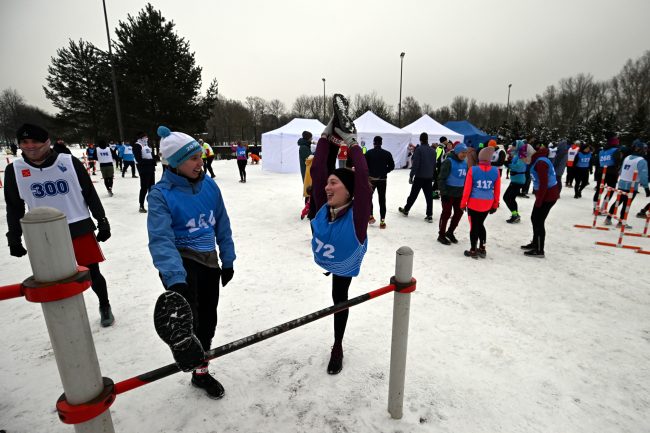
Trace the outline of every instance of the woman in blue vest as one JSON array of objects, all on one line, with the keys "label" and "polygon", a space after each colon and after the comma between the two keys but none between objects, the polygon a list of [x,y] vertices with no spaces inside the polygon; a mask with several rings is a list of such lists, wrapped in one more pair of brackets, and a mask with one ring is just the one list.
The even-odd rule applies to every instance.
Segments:
[{"label": "woman in blue vest", "polygon": [[[332,275],[332,297],[335,304],[346,301],[351,279],[359,274],[361,264],[367,248],[367,230],[371,204],[371,192],[366,161],[361,149],[356,140],[356,128],[347,114],[347,101],[340,95],[334,95],[335,116],[330,122],[319,139],[311,168],[312,182],[312,205],[317,211],[311,223],[313,235],[312,250],[315,262]],[[349,313],[347,309],[334,315],[334,342],[327,370],[328,374],[338,374],[342,369],[343,350],[342,343]],[[341,144],[346,144],[349,149],[348,156],[355,169],[341,168],[334,169],[336,155]]]},{"label": "woman in blue vest", "polygon": [[460,208],[467,209],[470,225],[470,250],[465,250],[464,255],[474,259],[486,257],[486,245],[487,235],[484,223],[488,214],[495,213],[499,205],[500,189],[500,179],[497,167],[491,166],[491,159],[496,149],[492,146],[481,149],[478,156],[479,164],[470,168],[467,173]]},{"label": "woman in blue vest", "polygon": [[236,155],[237,163],[239,171],[240,179],[239,183],[246,183],[246,169],[248,154],[247,148],[245,145],[238,141],[236,145],[232,147]]},{"label": "woman in blue vest", "polygon": [[574,190],[575,193],[574,198],[581,198],[581,192],[586,187],[591,169],[591,165],[592,149],[590,145],[586,143],[582,143],[580,150],[574,161],[574,181],[575,179]]},{"label": "woman in blue vest", "polygon": [[526,180],[526,168],[527,164],[524,160],[527,152],[527,146],[524,140],[516,140],[514,147],[511,147],[511,161],[505,165],[510,169],[510,183],[503,196],[503,200],[508,208],[511,212],[511,218],[505,221],[510,224],[519,223],[521,219],[516,199],[521,192]]},{"label": "woman in blue vest", "polygon": [[[442,209],[439,224],[439,232],[437,240],[444,245],[448,245],[458,242],[454,234],[463,213],[460,206],[466,177],[468,168],[466,159],[467,155],[467,147],[464,143],[459,143],[447,154],[447,158],[442,162],[438,179],[438,184],[440,189]],[[451,216],[451,221],[447,229],[447,223]]]},{"label": "woman in blue vest", "polygon": [[[619,139],[616,137],[610,137],[602,150],[600,150],[598,154],[598,163],[596,167],[595,178],[597,188],[594,194],[593,200],[595,209],[597,205],[599,192],[599,187],[602,177],[603,170],[606,166],[605,184],[613,188],[616,188],[622,160],[622,153],[619,147]],[[603,201],[605,200],[609,201],[614,191],[606,191],[607,200],[603,196]]]},{"label": "woman in blue vest", "polygon": [[[184,371],[192,371],[192,385],[205,391],[210,398],[218,399],[224,396],[224,387],[208,372],[208,363],[203,361],[205,351],[209,350],[216,330],[220,283],[224,288],[234,275],[233,264],[236,258],[230,223],[221,192],[214,180],[203,172],[202,148],[192,137],[181,132],[173,132],[161,125],[156,132],[161,137],[160,148],[161,153],[168,163],[168,169],[164,171],[161,180],[153,186],[148,196],[149,209],[147,223],[150,253],[166,291],[159,299],[154,314],[154,324],[159,335],[170,347],[179,367]],[[166,299],[171,304],[173,308],[159,308],[159,304],[165,305]]]},{"label": "woman in blue vest", "polygon": [[555,204],[559,196],[560,191],[557,177],[552,163],[548,157],[549,151],[547,147],[540,147],[532,158],[530,167],[531,179],[533,182],[533,188],[535,196],[535,202],[531,216],[531,220],[533,228],[533,240],[528,244],[520,247],[525,250],[524,255],[531,257],[544,258],[545,236],[545,221],[551,209]]}]

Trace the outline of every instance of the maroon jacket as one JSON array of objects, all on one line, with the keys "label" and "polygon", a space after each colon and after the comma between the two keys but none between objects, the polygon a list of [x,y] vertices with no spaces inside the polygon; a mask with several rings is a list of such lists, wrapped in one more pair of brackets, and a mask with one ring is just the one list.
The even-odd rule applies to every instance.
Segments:
[{"label": "maroon jacket", "polygon": [[535,197],[535,207],[541,207],[542,203],[547,202],[555,202],[560,197],[559,182],[551,188],[547,188],[548,182],[548,165],[543,163],[537,164],[534,163],[541,157],[548,157],[549,152],[546,147],[540,147],[532,157],[531,160],[531,167],[535,164],[535,170],[539,177],[539,190],[534,191]]},{"label": "maroon jacket", "polygon": [[[371,200],[371,191],[368,176],[368,169],[366,161],[360,146],[354,146],[348,152],[348,157],[352,162],[355,168],[355,184],[354,198],[352,202],[352,208],[354,212],[354,220],[355,232],[360,243],[363,243],[366,239],[368,222],[370,214]],[[334,168],[327,165],[331,151],[335,156],[339,148],[332,144],[325,138],[321,137],[318,142],[311,168],[312,184],[312,201],[311,206],[314,206],[317,212],[327,201],[325,190],[328,178]],[[349,208],[346,208],[337,215],[337,219],[346,213]]]}]

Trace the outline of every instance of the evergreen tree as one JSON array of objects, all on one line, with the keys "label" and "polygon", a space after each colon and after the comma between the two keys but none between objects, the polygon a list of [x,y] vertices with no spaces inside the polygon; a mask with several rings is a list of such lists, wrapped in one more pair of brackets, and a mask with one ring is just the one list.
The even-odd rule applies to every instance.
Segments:
[{"label": "evergreen tree", "polygon": [[57,50],[57,56],[52,59],[52,64],[48,67],[47,86],[43,87],[47,98],[52,101],[53,105],[60,110],[58,117],[62,123],[74,123],[82,137],[94,141],[100,134],[104,134],[112,123],[112,97],[110,69],[106,54],[91,43],[81,40],[77,43],[70,39],[68,47]]},{"label": "evergreen tree", "polygon": [[194,53],[190,52],[189,43],[174,32],[175,23],[168,21],[150,3],[134,17],[128,14],[126,22],[120,21],[116,31],[115,60],[125,122],[125,130],[128,137],[139,131],[145,131],[152,135],[161,123],[192,133],[201,132],[205,126],[205,120],[201,108],[199,93],[201,82],[201,68],[195,64]]}]

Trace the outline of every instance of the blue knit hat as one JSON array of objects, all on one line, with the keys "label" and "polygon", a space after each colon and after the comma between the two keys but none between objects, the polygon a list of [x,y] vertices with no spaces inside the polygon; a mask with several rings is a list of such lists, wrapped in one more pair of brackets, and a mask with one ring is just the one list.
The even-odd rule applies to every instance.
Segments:
[{"label": "blue knit hat", "polygon": [[193,137],[181,132],[173,132],[168,128],[164,126],[159,126],[156,133],[161,137],[160,146],[160,151],[163,157],[168,163],[170,167],[175,168],[179,166],[197,152],[202,152],[202,147]]},{"label": "blue knit hat", "polygon": [[467,147],[464,143],[460,143],[456,145],[453,150],[456,155],[457,155],[464,151],[467,151]]}]

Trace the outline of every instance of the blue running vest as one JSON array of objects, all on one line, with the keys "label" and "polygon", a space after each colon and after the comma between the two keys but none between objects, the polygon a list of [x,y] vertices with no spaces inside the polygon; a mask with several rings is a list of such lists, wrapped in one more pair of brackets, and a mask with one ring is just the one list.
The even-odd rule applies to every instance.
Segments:
[{"label": "blue running vest", "polygon": [[478,166],[472,166],[472,177],[473,183],[470,198],[474,198],[488,200],[494,200],[494,189],[496,181],[498,177],[498,169],[495,167],[491,167],[490,171],[484,171]]},{"label": "blue running vest", "polygon": [[536,191],[539,189],[539,177],[535,169],[535,168],[540,161],[542,161],[547,164],[548,168],[548,173],[547,188],[550,188],[556,185],[557,183],[556,173],[553,166],[551,162],[548,158],[544,157],[540,157],[534,163],[530,170],[530,174],[533,181],[533,190]]}]

